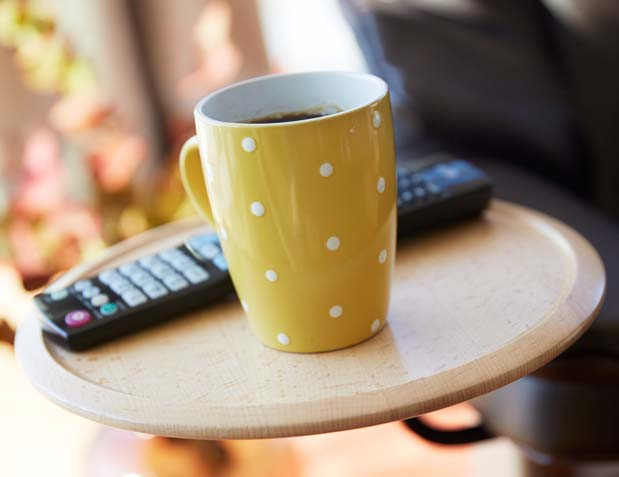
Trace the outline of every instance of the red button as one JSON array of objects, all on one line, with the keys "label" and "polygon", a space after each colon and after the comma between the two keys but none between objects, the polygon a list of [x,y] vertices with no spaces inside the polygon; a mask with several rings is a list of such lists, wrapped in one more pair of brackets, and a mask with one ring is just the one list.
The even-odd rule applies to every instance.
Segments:
[{"label": "red button", "polygon": [[92,318],[91,314],[85,310],[75,310],[68,313],[65,317],[65,323],[70,327],[79,327],[84,325],[90,322]]}]

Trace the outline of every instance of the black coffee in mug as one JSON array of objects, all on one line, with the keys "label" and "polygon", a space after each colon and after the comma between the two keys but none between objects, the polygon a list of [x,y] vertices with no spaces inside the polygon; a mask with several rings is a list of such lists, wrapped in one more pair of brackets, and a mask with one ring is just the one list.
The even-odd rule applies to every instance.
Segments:
[{"label": "black coffee in mug", "polygon": [[334,106],[330,106],[323,108],[314,108],[302,111],[274,113],[270,115],[243,121],[240,122],[255,124],[278,123],[292,122],[318,118],[330,115],[340,111],[340,109]]}]

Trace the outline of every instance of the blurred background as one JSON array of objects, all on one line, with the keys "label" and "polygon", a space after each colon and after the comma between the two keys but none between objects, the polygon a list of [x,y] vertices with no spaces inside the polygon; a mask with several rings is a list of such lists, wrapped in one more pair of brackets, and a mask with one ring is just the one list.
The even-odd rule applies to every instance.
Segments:
[{"label": "blurred background", "polygon": [[[192,112],[196,100],[213,90],[242,79],[267,73],[321,69],[366,71],[366,64],[336,0],[301,2],[282,0],[134,0],[0,0],[0,291],[0,318],[14,328],[30,307],[30,296],[56,275],[83,260],[93,258],[107,246],[155,226],[193,214],[180,183],[177,166],[179,148],[194,131]],[[486,475],[481,464],[484,451],[442,450],[415,437],[399,423],[365,430],[246,446],[233,443],[224,452],[214,443],[178,445],[175,441],[106,428],[68,413],[39,396],[18,370],[10,347],[0,345],[0,476],[5,477],[108,477],[207,477],[216,473],[226,452],[243,456],[249,462],[233,475],[275,475],[338,476]],[[455,426],[477,419],[472,408],[463,406],[439,413],[437,418]],[[487,445],[498,460],[510,456],[511,447],[506,442]],[[368,460],[359,462],[358,451],[367,448]]]},{"label": "blurred background", "polygon": [[[611,468],[594,466],[594,475],[619,476],[616,402],[609,397],[619,395],[619,252],[619,160],[619,92],[619,51],[617,40],[619,9],[611,0],[174,0],[0,0],[0,477],[208,477],[212,475],[327,476],[520,476],[517,446],[503,437],[472,446],[439,446],[418,438],[400,423],[328,435],[258,442],[185,442],[109,429],[66,412],[39,396],[18,370],[10,344],[14,329],[31,306],[31,295],[64,270],[94,257],[110,245],[158,225],[194,214],[181,186],[177,165],[178,149],[194,130],[192,108],[199,98],[227,84],[267,73],[327,69],[377,72],[389,82],[393,99],[399,155],[422,155],[436,149],[474,158],[496,179],[497,195],[546,211],[580,230],[596,246],[606,263],[609,289],[600,318],[574,349],[542,371],[503,389],[526,389],[512,402],[527,403],[527,412],[512,419],[509,406],[498,406],[514,430],[521,421],[533,437],[526,442],[543,465],[556,453],[570,458],[585,448],[584,460],[593,459],[602,447],[592,436],[603,436],[616,465]],[[479,413],[467,403],[424,417],[443,428],[458,428],[479,422]],[[571,366],[558,383],[551,371],[567,363]],[[545,475],[586,475],[559,472]]]},{"label": "blurred background", "polygon": [[0,316],[12,314],[20,289],[33,290],[46,283],[54,274],[98,253],[106,246],[157,225],[192,214],[179,181],[177,162],[179,147],[194,130],[192,111],[198,98],[229,83],[270,72],[321,69],[364,70],[363,59],[336,2],[327,0],[295,3],[278,0],[184,0],[176,4],[162,0],[122,1],[36,0],[20,1],[0,0],[0,102],[3,112],[0,118],[0,268]]}]

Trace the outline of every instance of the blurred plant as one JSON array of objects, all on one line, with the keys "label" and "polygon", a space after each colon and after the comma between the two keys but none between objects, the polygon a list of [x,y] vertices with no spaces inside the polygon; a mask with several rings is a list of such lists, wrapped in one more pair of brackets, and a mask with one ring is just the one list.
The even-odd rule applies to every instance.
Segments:
[{"label": "blurred plant", "polygon": [[66,179],[62,165],[58,141],[54,134],[45,129],[35,130],[28,138],[23,155],[21,172],[11,206],[11,219],[8,223],[8,233],[15,264],[22,275],[28,288],[44,283],[52,273],[72,265],[82,256],[85,247],[101,242],[99,221],[92,211],[72,201],[67,195]]},{"label": "blurred plant", "polygon": [[[52,3],[34,0],[0,0],[0,45],[13,51],[15,62],[25,83],[34,92],[57,97],[47,116],[51,127],[40,127],[27,134],[17,171],[12,172],[13,181],[0,175],[0,252],[20,273],[27,289],[43,285],[53,274],[97,253],[108,244],[184,214],[184,196],[176,168],[165,165],[152,181],[153,192],[159,199],[156,203],[138,204],[131,183],[149,154],[148,142],[139,134],[128,130],[99,85],[92,65],[78,54],[56,25]],[[176,165],[176,155],[185,133],[173,139],[172,163]]]},{"label": "blurred plant", "polygon": [[4,46],[14,49],[16,62],[23,72],[23,77],[34,91],[45,93],[70,93],[96,85],[94,72],[91,66],[72,51],[66,39],[57,31],[50,2],[15,0],[1,0],[0,5],[0,43]]},{"label": "blurred plant", "polygon": [[199,61],[198,68],[179,82],[179,91],[181,95],[191,98],[197,97],[224,86],[236,78],[241,70],[242,62],[242,54],[238,47],[234,44],[231,37],[232,13],[230,5],[222,0],[211,0],[204,7],[192,32],[193,37],[199,51]]}]

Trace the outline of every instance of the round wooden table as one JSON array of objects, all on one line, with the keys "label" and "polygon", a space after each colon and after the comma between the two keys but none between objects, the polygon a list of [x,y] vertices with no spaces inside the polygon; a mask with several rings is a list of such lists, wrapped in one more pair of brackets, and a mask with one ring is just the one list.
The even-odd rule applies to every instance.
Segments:
[{"label": "round wooden table", "polygon": [[[496,200],[481,218],[409,238],[399,244],[388,326],[374,338],[348,349],[319,354],[291,354],[266,348],[252,334],[242,310],[235,298],[86,352],[72,353],[47,340],[41,332],[35,311],[19,327],[15,345],[18,360],[36,388],[53,401],[75,413],[111,426],[160,435],[201,439],[282,437],[342,430],[399,420],[442,408],[484,394],[536,370],[570,346],[590,325],[603,301],[605,276],[602,262],[593,247],[573,229],[543,214]],[[164,226],[115,246],[96,262],[78,266],[53,284],[60,288],[79,278],[175,244],[202,230],[200,222],[186,221]]]}]

